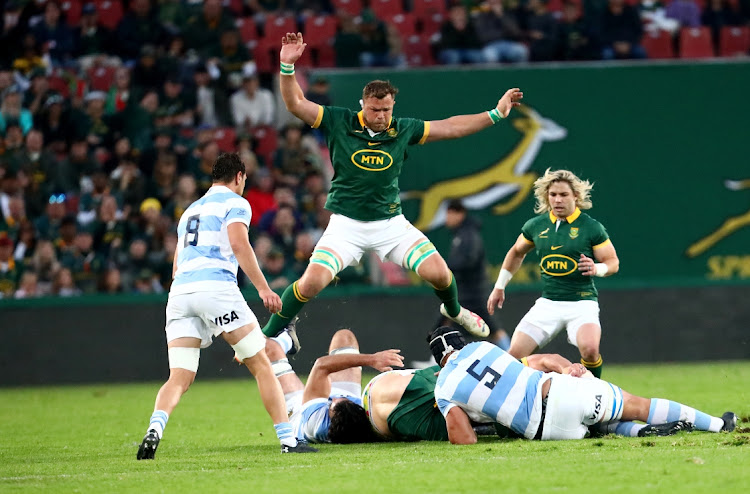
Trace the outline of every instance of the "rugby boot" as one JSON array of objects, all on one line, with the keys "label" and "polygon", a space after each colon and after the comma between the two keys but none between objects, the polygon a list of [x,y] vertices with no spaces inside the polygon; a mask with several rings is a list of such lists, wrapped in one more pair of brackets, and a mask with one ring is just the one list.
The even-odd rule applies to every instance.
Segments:
[{"label": "rugby boot", "polygon": [[137,460],[148,459],[154,459],[155,452],[159,444],[160,440],[155,429],[150,429],[144,438],[138,450],[137,455]]},{"label": "rugby boot", "polygon": [[726,411],[721,417],[724,423],[724,424],[721,430],[724,431],[731,432],[735,430],[737,421],[737,417],[736,414],[730,411]]},{"label": "rugby boot", "polygon": [[452,318],[446,311],[444,304],[441,304],[440,309],[441,314],[461,326],[472,335],[477,337],[484,338],[488,336],[490,332],[489,328],[485,321],[479,316],[473,312],[463,307],[461,307],[459,314]]},{"label": "rugby boot", "polygon": [[674,421],[656,425],[648,424],[638,431],[638,437],[666,436],[670,436],[682,431],[689,432],[693,430],[693,424],[687,421]]}]

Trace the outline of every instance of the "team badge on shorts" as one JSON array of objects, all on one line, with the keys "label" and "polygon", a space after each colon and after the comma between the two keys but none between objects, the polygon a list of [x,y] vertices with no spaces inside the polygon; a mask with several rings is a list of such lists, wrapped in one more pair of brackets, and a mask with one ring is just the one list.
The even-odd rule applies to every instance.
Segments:
[{"label": "team badge on shorts", "polygon": [[571,239],[574,239],[578,237],[579,232],[579,228],[571,228],[570,231],[569,235]]}]

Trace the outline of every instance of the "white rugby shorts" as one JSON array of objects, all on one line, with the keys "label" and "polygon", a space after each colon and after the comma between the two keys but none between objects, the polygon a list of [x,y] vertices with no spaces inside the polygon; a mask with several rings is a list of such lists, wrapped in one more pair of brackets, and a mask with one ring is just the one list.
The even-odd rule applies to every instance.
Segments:
[{"label": "white rugby shorts", "polygon": [[515,330],[528,335],[536,342],[539,348],[543,347],[553,339],[562,329],[566,329],[569,343],[577,347],[577,333],[582,325],[591,323],[601,327],[599,316],[599,306],[597,301],[590,300],[572,301],[554,301],[544,298],[538,298],[534,305],[521,320]]},{"label": "white rugby shorts", "polygon": [[197,292],[175,295],[170,295],[166,310],[166,333],[167,343],[177,338],[186,337],[201,338],[201,348],[206,348],[212,344],[213,337],[225,332],[230,332],[241,327],[258,322],[257,318],[248,306],[238,287],[212,292]]},{"label": "white rugby shorts", "polygon": [[622,417],[623,407],[622,389],[608,382],[594,378],[578,378],[567,375],[553,375],[547,399],[546,411],[541,440],[555,440],[582,439],[588,433],[588,426],[598,423],[618,420]]},{"label": "white rugby shorts", "polygon": [[427,237],[416,228],[402,215],[382,220],[372,221],[358,221],[339,214],[333,214],[330,219],[329,224],[315,247],[331,250],[340,256],[342,263],[342,269],[358,262],[366,250],[373,250],[382,261],[386,259],[403,266],[403,260],[409,248],[420,240]]}]

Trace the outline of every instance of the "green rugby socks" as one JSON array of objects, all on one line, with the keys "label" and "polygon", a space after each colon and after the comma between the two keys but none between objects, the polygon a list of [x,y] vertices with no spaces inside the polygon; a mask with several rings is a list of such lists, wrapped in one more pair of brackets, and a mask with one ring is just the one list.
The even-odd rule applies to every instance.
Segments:
[{"label": "green rugby socks", "polygon": [[283,330],[292,319],[293,319],[309,300],[300,294],[297,285],[299,281],[296,281],[286,288],[281,297],[282,303],[282,311],[272,315],[267,324],[263,327],[262,331],[266,337],[274,337]]},{"label": "green rugby socks", "polygon": [[458,293],[455,279],[451,272],[451,283],[446,287],[442,289],[434,288],[434,292],[443,303],[447,312],[450,317],[455,317],[459,314],[461,307],[458,301]]}]

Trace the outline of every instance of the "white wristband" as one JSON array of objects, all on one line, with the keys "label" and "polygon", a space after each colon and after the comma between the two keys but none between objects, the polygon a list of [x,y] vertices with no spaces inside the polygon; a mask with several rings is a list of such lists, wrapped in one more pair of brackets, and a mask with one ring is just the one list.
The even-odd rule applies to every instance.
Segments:
[{"label": "white wristband", "polygon": [[505,269],[501,269],[494,287],[497,289],[504,290],[506,286],[513,276],[511,272]]},{"label": "white wristband", "polygon": [[604,277],[608,272],[608,266],[604,263],[595,263],[595,276],[600,277]]}]

